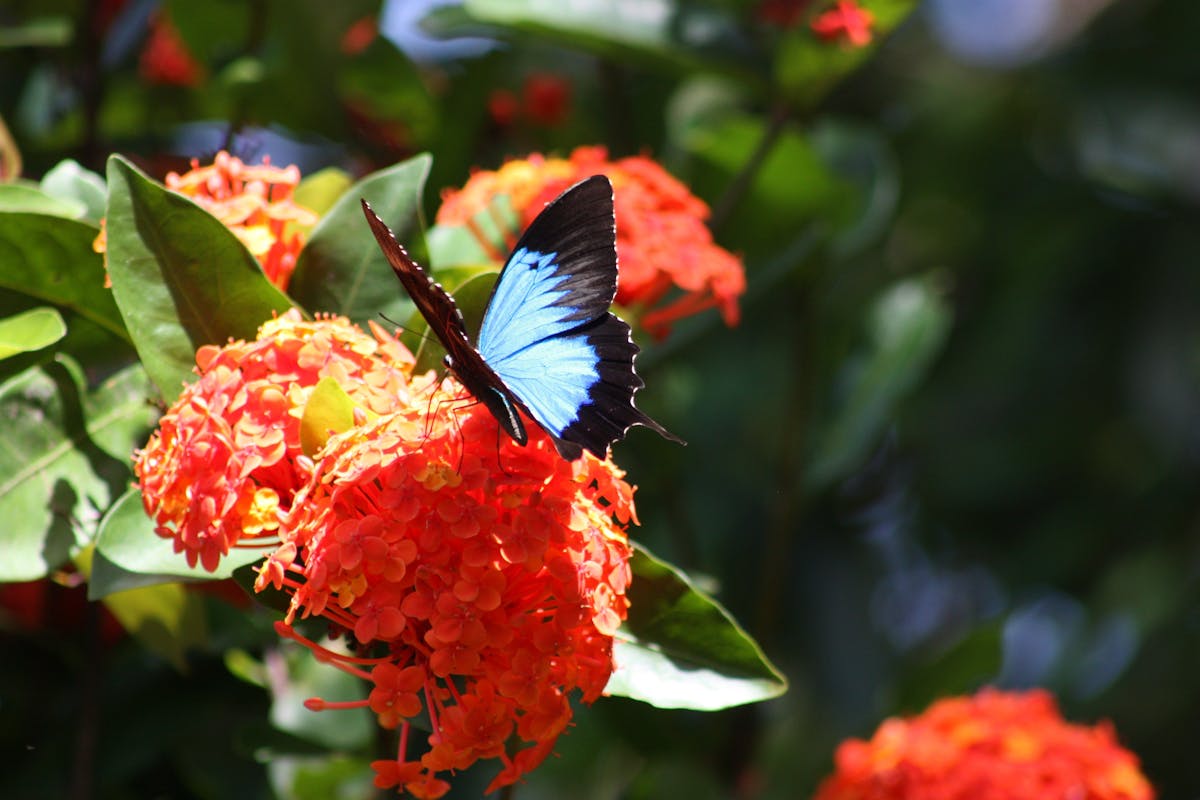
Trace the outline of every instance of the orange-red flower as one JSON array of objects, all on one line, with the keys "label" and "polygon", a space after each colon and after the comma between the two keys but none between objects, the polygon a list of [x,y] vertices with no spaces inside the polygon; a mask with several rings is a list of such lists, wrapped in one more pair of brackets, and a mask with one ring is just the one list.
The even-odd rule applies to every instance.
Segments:
[{"label": "orange-red flower", "polygon": [[[219,151],[210,165],[201,167],[197,159],[191,160],[192,169],[182,174],[169,172],[164,181],[167,188],[188,197],[215,216],[235,234],[260,263],[267,278],[281,290],[286,291],[299,254],[305,243],[305,229],[315,224],[318,215],[293,201],[292,196],[300,180],[299,169],[294,165],[284,168],[272,167],[267,159],[260,165],[248,165],[224,151]],[[106,229],[102,220],[101,229],[93,244],[94,251],[106,253]],[[112,286],[106,274],[105,286]]]},{"label": "orange-red flower", "polygon": [[974,696],[942,699],[914,718],[885,720],[870,741],[848,740],[836,750],[836,772],[819,787],[815,800],[1060,800],[1152,800],[1155,792],[1140,771],[1136,756],[1118,744],[1112,725],[1104,723],[1089,727],[1067,723],[1060,715],[1052,695],[1043,690],[1010,693],[986,689]]},{"label": "orange-red flower", "polygon": [[[474,226],[473,218],[486,210],[497,196],[506,196],[526,227],[548,202],[575,182],[594,174],[605,173],[613,183],[619,265],[617,303],[628,309],[648,332],[664,336],[674,321],[716,306],[729,326],[737,323],[739,316],[738,299],[746,287],[742,261],[714,243],[705,222],[710,212],[706,204],[649,158],[639,156],[610,161],[603,147],[576,148],[569,159],[549,158],[534,153],[525,159],[510,161],[495,171],[476,171],[461,190],[445,192],[436,220],[442,224]],[[683,295],[662,303],[673,288],[683,291]]]},{"label": "orange-red flower", "polygon": [[305,238],[302,229],[314,225],[318,218],[314,212],[293,202],[293,193],[300,180],[300,171],[294,164],[284,168],[271,166],[267,158],[261,165],[249,165],[221,150],[216,155],[212,164],[202,167],[194,158],[191,170],[182,174],[168,173],[164,181],[167,188],[187,196],[213,214],[235,233],[260,263],[269,280],[282,290],[286,289]]},{"label": "orange-red flower", "polygon": [[[491,788],[512,784],[546,757],[571,719],[570,695],[577,693],[588,703],[600,696],[611,674],[613,636],[626,615],[629,572],[626,529],[634,520],[633,491],[614,464],[586,455],[574,462],[561,459],[547,435],[532,424],[524,448],[501,435],[495,420],[482,404],[463,406],[461,386],[428,373],[414,378],[412,354],[377,328],[370,337],[338,318],[304,322],[293,312],[264,325],[257,340],[203,348],[197,357],[199,377],[170,409],[135,465],[146,509],[177,550],[211,570],[233,545],[271,546],[255,588],[273,587],[291,594],[291,609],[277,631],[308,646],[322,659],[373,683],[369,698],[356,704],[309,700],[310,709],[369,706],[383,727],[401,730],[397,756],[374,764],[377,784],[424,798],[441,797],[450,787],[444,776],[482,759],[498,759],[503,765]],[[354,428],[331,435],[311,458],[300,449],[300,419],[317,382],[333,377],[356,405]],[[290,628],[295,617],[322,616],[356,640],[361,657],[326,649]],[[423,753],[409,753],[410,721],[425,713],[432,727]]]},{"label": "orange-red flower", "polygon": [[814,19],[811,24],[811,28],[818,37],[827,41],[841,40],[854,47],[862,47],[870,43],[872,36],[872,27],[874,23],[874,14],[863,8],[854,0],[836,0],[833,6]]},{"label": "orange-red flower", "polygon": [[313,388],[322,377],[333,377],[360,407],[380,414],[407,398],[412,356],[400,343],[376,327],[370,337],[339,317],[306,322],[294,311],[265,324],[255,342],[234,341],[221,348],[205,346],[196,353],[199,380],[187,387],[161,420],[147,446],[136,454],[135,467],[146,512],[155,520],[159,534],[173,540],[176,552],[183,552],[192,566],[199,562],[210,571],[235,544],[274,543],[280,512],[288,509],[294,495],[311,473],[311,461],[301,458],[300,415]]}]

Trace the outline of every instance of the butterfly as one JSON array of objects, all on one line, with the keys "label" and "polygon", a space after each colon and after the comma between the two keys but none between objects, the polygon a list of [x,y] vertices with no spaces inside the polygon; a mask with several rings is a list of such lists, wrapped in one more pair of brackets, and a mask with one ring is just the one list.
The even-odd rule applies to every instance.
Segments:
[{"label": "butterfly", "polygon": [[633,366],[639,348],[632,340],[630,326],[609,311],[617,285],[617,260],[612,185],[604,175],[595,175],[574,185],[545,207],[523,234],[502,269],[488,301],[476,344],[471,343],[462,314],[451,296],[412,259],[364,199],[361,206],[373,233],[392,269],[447,352],[445,364],[468,391],[490,411],[504,431],[521,446],[528,441],[521,411],[549,434],[562,458],[576,460],[585,449],[604,459],[609,446],[637,424],[648,427],[671,441],[684,442],[635,406],[633,396],[644,384]]}]

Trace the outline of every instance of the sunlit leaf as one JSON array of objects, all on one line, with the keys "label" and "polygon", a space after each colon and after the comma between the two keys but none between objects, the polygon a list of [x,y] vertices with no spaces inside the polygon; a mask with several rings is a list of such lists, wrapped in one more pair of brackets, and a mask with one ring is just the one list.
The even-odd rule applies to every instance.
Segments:
[{"label": "sunlit leaf", "polygon": [[102,514],[124,490],[132,474],[128,462],[116,459],[96,444],[88,434],[84,414],[84,382],[80,369],[71,359],[60,355],[54,361],[30,368],[0,385],[0,416],[6,423],[0,433],[0,518],[6,521],[0,536],[0,581],[36,580],[65,562],[73,553],[93,539]]},{"label": "sunlit leaf", "polygon": [[571,48],[585,50],[623,63],[631,60],[676,71],[714,70],[735,74],[748,83],[758,82],[765,67],[731,12],[715,6],[667,0],[595,0],[591,2],[564,4],[555,0],[465,0],[466,18],[438,12],[427,17],[426,28],[441,35],[478,32],[479,24],[536,35]]},{"label": "sunlit leaf", "polygon": [[335,203],[354,183],[353,178],[341,168],[328,167],[314,173],[304,176],[293,194],[293,199],[297,204],[305,207],[320,215],[328,213]]},{"label": "sunlit leaf", "polygon": [[190,200],[155,183],[121,157],[113,155],[108,164],[109,197],[107,215],[108,265],[116,300],[142,362],[164,397],[174,398],[183,383],[192,380],[196,349],[205,344],[223,344],[230,338],[254,339],[259,325],[291,307],[288,299],[267,280],[256,260],[228,228]]},{"label": "sunlit leaf", "polygon": [[40,187],[23,182],[0,184],[0,213],[15,213],[38,214],[71,219],[78,219],[84,217],[88,208],[81,202],[75,199],[58,197],[48,193]]},{"label": "sunlit leaf", "polygon": [[327,376],[321,378],[306,402],[301,420],[300,437],[302,450],[305,455],[312,457],[323,448],[331,435],[344,432],[354,426],[354,402],[335,379]]},{"label": "sunlit leaf", "polygon": [[111,291],[104,286],[103,258],[92,249],[98,228],[85,222],[40,214],[20,213],[0,213],[0,287],[16,296],[26,296],[38,304],[50,304],[84,318],[126,341],[129,337]]},{"label": "sunlit leaf", "polygon": [[66,327],[60,314],[55,309],[42,307],[0,320],[0,359],[6,358],[17,353],[39,350],[60,340],[66,333]]},{"label": "sunlit leaf", "polygon": [[628,617],[616,637],[614,656],[617,668],[605,689],[607,693],[640,700],[660,708],[714,710],[769,699],[785,692],[788,684],[755,643],[720,604],[697,589],[683,573],[637,546],[631,560],[634,578],[628,593],[630,604]]},{"label": "sunlit leaf", "polygon": [[83,216],[89,221],[98,223],[104,215],[107,201],[107,188],[103,178],[96,173],[84,168],[73,159],[65,159],[46,173],[41,182],[41,188],[46,194],[68,203],[83,205]]},{"label": "sunlit leaf", "polygon": [[299,257],[290,287],[291,294],[308,309],[340,314],[360,323],[383,316],[398,320],[406,318],[412,307],[372,235],[362,212],[360,201],[365,198],[378,215],[391,227],[397,238],[415,258],[423,259],[425,254],[420,210],[425,181],[432,159],[427,155],[421,155],[365,177],[347,190],[315,227]]}]

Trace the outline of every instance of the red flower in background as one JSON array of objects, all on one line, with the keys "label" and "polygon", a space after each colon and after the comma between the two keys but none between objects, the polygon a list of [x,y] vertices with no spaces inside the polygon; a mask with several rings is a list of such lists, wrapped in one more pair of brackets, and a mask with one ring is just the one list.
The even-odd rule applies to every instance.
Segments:
[{"label": "red flower in background", "polygon": [[300,181],[300,170],[293,165],[283,168],[271,166],[268,158],[260,165],[249,165],[221,150],[216,155],[212,164],[203,167],[193,158],[191,170],[182,174],[168,173],[164,181],[167,188],[189,197],[219,219],[236,234],[260,263],[269,280],[282,290],[286,290],[299,253],[305,242],[303,228],[311,227],[318,220],[315,213],[293,201],[292,196]]},{"label": "red flower in background", "polygon": [[139,72],[145,83],[189,87],[199,86],[204,78],[203,67],[191,54],[177,29],[168,16],[158,13],[151,18],[149,34],[139,60]]},{"label": "red flower in background", "polygon": [[[267,278],[282,291],[286,290],[298,256],[305,243],[305,230],[317,222],[316,213],[292,201],[292,195],[300,180],[299,169],[293,165],[283,168],[271,166],[267,158],[261,165],[249,165],[221,150],[216,155],[212,164],[201,167],[197,159],[191,160],[192,169],[182,174],[168,173],[164,181],[167,188],[188,197],[215,216],[235,234],[260,263]],[[102,222],[101,231],[92,245],[97,253],[107,252],[106,231]],[[106,286],[111,286],[106,276]]]},{"label": "red flower in background", "polygon": [[[376,328],[370,337],[338,318],[304,322],[294,312],[264,325],[257,340],[201,349],[196,356],[200,377],[173,405],[135,464],[146,510],[179,551],[211,570],[234,545],[271,546],[255,588],[275,587],[292,595],[290,613],[276,630],[312,649],[320,659],[373,683],[370,697],[358,703],[308,702],[311,709],[369,706],[383,727],[401,729],[398,755],[374,763],[377,786],[400,788],[417,797],[438,798],[450,788],[443,776],[482,759],[499,759],[503,767],[488,790],[513,783],[544,760],[572,718],[569,695],[578,691],[586,703],[599,697],[612,672],[612,637],[625,617],[629,580],[627,528],[634,520],[633,491],[614,464],[586,454],[573,462],[561,459],[547,435],[534,425],[524,448],[500,436],[496,421],[483,405],[461,406],[462,387],[428,373],[413,380],[413,358],[402,345]],[[300,421],[315,385],[333,377],[356,405],[356,427],[328,439],[310,458],[300,448]],[[295,616],[322,616],[353,636],[363,657],[327,649],[290,628]],[[410,720],[425,713],[432,726],[423,754],[409,753]]]},{"label": "red flower in background", "polygon": [[861,7],[853,0],[836,0],[834,6],[813,20],[811,27],[816,35],[826,41],[842,40],[854,47],[862,47],[870,43],[872,36],[872,26],[874,22],[874,15],[869,11]]},{"label": "red flower in background", "polygon": [[567,79],[548,73],[533,73],[526,78],[520,96],[506,88],[495,88],[489,95],[487,103],[488,112],[494,123],[501,128],[507,128],[523,118],[537,127],[552,128],[561,125],[569,117],[571,98],[571,84]]},{"label": "red flower in background", "polygon": [[869,741],[849,740],[840,745],[835,756],[836,772],[821,785],[814,800],[1066,800],[1153,800],[1154,791],[1139,769],[1137,757],[1119,745],[1112,727],[1105,722],[1091,728],[1064,722],[1051,695],[1044,690],[1010,693],[986,689],[974,696],[942,699],[913,719],[887,719]]},{"label": "red flower in background", "polygon": [[[510,161],[497,170],[475,172],[461,190],[445,192],[436,220],[441,224],[474,226],[473,217],[487,210],[496,197],[504,194],[521,217],[523,230],[550,200],[578,181],[597,173],[606,174],[613,183],[619,268],[617,303],[629,309],[647,331],[654,335],[664,336],[676,320],[716,306],[728,325],[735,325],[739,318],[738,298],[745,289],[745,274],[739,259],[714,243],[705,222],[709,213],[707,205],[650,159],[639,156],[610,161],[603,147],[577,148],[567,160],[534,154],[525,159]],[[683,295],[664,301],[671,289],[682,290]]]},{"label": "red flower in background", "polygon": [[525,79],[523,94],[526,114],[535,124],[545,127],[555,127],[563,123],[568,116],[571,96],[571,85],[566,79],[548,73],[534,73]]}]

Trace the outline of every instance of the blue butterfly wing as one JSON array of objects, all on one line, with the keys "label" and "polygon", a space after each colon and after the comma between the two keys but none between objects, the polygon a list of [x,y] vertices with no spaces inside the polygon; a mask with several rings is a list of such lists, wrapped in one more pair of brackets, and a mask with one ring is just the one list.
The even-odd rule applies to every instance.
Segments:
[{"label": "blue butterfly wing", "polygon": [[680,441],[634,405],[633,394],[644,385],[633,367],[638,348],[632,341],[629,326],[608,311],[616,292],[617,268],[612,188],[607,178],[599,174],[574,185],[548,206],[527,229],[500,274],[484,317],[477,344],[479,353],[532,418],[552,436],[561,455],[572,460],[586,449],[604,459],[610,444],[623,437],[630,427],[642,424],[673,440]]}]

